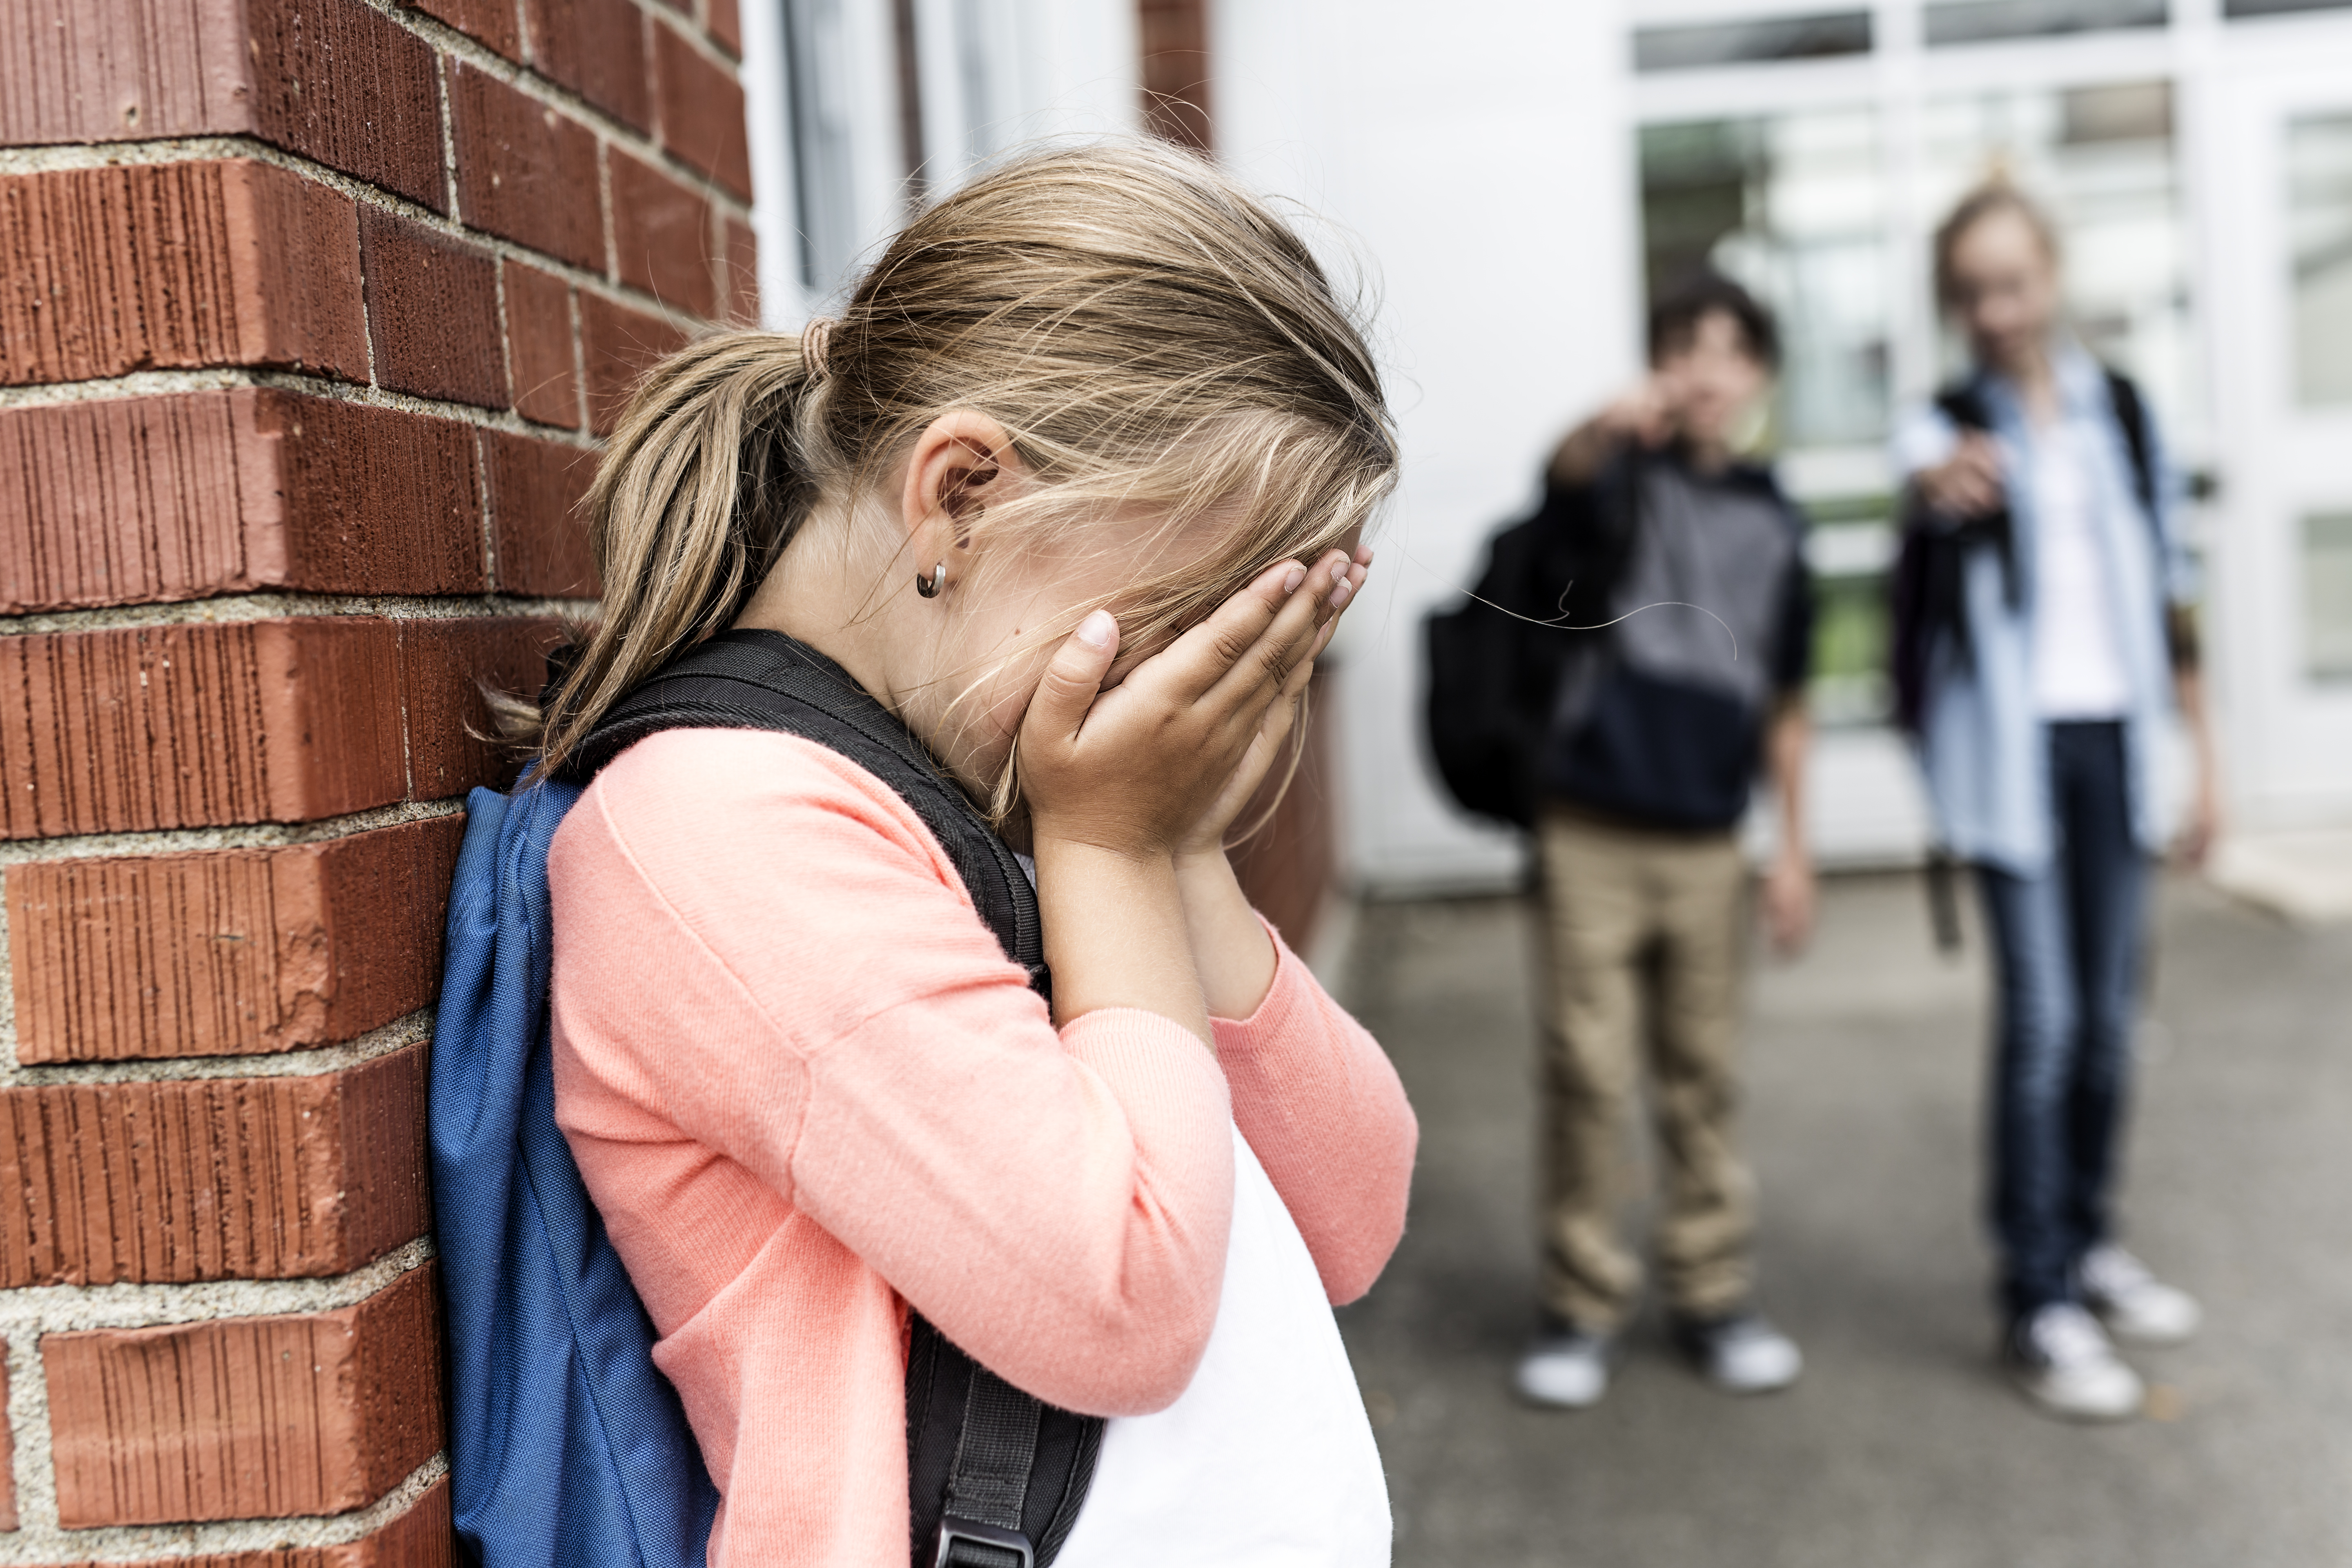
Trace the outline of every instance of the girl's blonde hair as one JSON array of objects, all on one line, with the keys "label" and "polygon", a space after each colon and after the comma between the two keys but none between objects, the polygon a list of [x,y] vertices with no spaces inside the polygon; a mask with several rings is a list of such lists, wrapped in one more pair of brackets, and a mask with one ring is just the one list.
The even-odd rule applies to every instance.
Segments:
[{"label": "girl's blonde hair", "polygon": [[1997,172],[1964,194],[1936,229],[1930,245],[1936,300],[1941,308],[1953,309],[1957,299],[1957,281],[1954,275],[1955,255],[1962,239],[1980,223],[1998,215],[2012,215],[2023,220],[2054,266],[2062,254],[2058,227],[2044,208],[2004,173]]},{"label": "girl's blonde hair", "polygon": [[[840,316],[795,336],[740,331],[705,338],[651,369],[634,393],[583,502],[604,587],[600,619],[540,710],[507,703],[512,731],[554,772],[621,697],[685,647],[729,626],[819,502],[856,507],[931,421],[951,408],[977,409],[1005,427],[1036,483],[986,510],[992,535],[1059,549],[1113,550],[1136,563],[1137,577],[1118,594],[1124,648],[1150,648],[1200,618],[1265,565],[1291,555],[1309,560],[1365,522],[1394,481],[1398,450],[1377,370],[1359,324],[1296,233],[1212,163],[1158,143],[1122,142],[1030,153],[990,172],[914,218],[863,278]],[[1163,568],[1160,548],[1205,519],[1214,533],[1206,559]],[[1008,767],[992,803],[1001,820],[1016,791]]]}]

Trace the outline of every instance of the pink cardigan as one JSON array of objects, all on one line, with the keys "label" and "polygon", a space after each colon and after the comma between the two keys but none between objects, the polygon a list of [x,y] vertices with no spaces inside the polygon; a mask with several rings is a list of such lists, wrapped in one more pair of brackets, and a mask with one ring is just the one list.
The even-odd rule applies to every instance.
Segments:
[{"label": "pink cardigan", "polygon": [[1164,1408],[1185,1388],[1214,1324],[1234,1183],[1229,1120],[1243,1131],[1297,1221],[1335,1303],[1367,1290],[1401,1236],[1417,1127],[1387,1058],[1286,949],[1271,991],[1251,1019],[1215,1022],[1216,1056],[1176,1023],[1142,1010],[1101,1009],[1059,1030],[975,912],[950,862],[911,810],[875,777],[816,744],[775,733],[698,729],[650,737],[604,769],[556,835],[549,864],[554,918],[552,1025],[558,1121],[661,1337],[655,1357],[679,1391],[721,1499],[711,1563],[903,1565],[908,1554],[903,1379],[908,1303],[1014,1384],[1068,1408],[1115,1415]]}]

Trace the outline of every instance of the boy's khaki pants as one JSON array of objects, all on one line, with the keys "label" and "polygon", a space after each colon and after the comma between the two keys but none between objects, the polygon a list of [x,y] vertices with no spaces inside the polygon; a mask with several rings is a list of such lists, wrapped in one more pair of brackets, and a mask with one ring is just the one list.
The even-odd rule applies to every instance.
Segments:
[{"label": "boy's khaki pants", "polygon": [[1754,1181],[1735,1150],[1738,1013],[1745,947],[1748,872],[1732,833],[1658,831],[1612,823],[1554,805],[1539,821],[1547,1019],[1543,1298],[1547,1307],[1591,1332],[1614,1331],[1633,1310],[1642,1284],[1642,1263],[1620,1230],[1639,1073],[1647,1062],[1664,1191],[1656,1248],[1667,1306],[1676,1313],[1706,1319],[1744,1306],[1753,1284]]}]

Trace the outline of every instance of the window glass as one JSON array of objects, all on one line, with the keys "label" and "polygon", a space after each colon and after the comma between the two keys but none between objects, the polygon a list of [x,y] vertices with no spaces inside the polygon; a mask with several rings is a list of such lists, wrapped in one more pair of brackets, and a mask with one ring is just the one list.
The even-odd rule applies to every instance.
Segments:
[{"label": "window glass", "polygon": [[2224,16],[2232,18],[2258,16],[2311,11],[2340,9],[2352,5],[2352,0],[2224,0]]},{"label": "window glass", "polygon": [[2307,675],[2315,681],[2352,681],[2352,511],[2306,516],[2303,527],[2303,558],[2305,663]]},{"label": "window glass", "polygon": [[1809,702],[1817,722],[1835,728],[1882,723],[1892,710],[1886,672],[1888,626],[1886,579],[1897,543],[1884,498],[1864,497],[1812,501],[1805,553],[1815,588],[1814,674]]},{"label": "window glass", "polygon": [[1886,432],[1888,401],[1884,198],[1875,115],[1868,110],[1837,110],[1774,117],[1654,125],[1643,129],[1641,146],[1646,277],[1653,296],[1697,267],[1712,266],[1742,282],[1773,308],[1780,320],[1786,358],[1770,444],[1790,448],[1874,443]]},{"label": "window glass", "polygon": [[792,125],[792,150],[802,284],[813,300],[823,300],[842,283],[856,256],[857,245],[852,110],[846,97],[851,78],[841,0],[784,0],[783,12]]},{"label": "window glass", "polygon": [[1931,0],[1925,9],[1925,40],[1931,47],[2120,28],[2164,26],[2168,20],[2169,0]]},{"label": "window glass", "polygon": [[1785,358],[1776,404],[1758,444],[1780,456],[1782,479],[1812,519],[1806,552],[1819,592],[1813,707],[1825,724],[1871,724],[1885,718],[1884,574],[1894,545],[1882,446],[1889,423],[1886,216],[1876,117],[1868,110],[1839,109],[1766,118],[1696,121],[1644,127],[1640,146],[1646,273],[1653,297],[1700,265],[1716,267],[1756,292],[1779,317]]},{"label": "window glass", "polygon": [[2305,407],[2352,403],[2352,114],[2300,117],[2289,121],[2287,163],[2290,242],[2293,260],[2293,330],[2297,399]]},{"label": "window glass", "polygon": [[1634,35],[1635,69],[1644,72],[1710,68],[1745,63],[1822,58],[1867,53],[1873,45],[1872,17],[1866,10],[1700,25],[1639,28]]},{"label": "window glass", "polygon": [[967,165],[981,163],[998,150],[1003,132],[995,47],[1000,47],[1004,29],[993,26],[984,9],[984,0],[955,0],[952,15],[955,73],[961,101],[961,158]]}]

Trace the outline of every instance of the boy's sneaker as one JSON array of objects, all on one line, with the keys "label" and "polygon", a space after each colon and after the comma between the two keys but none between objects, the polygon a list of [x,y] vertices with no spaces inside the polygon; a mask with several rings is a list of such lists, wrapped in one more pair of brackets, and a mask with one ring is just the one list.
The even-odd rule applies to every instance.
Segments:
[{"label": "boy's sneaker", "polygon": [[2079,1285],[2086,1302],[2118,1341],[2147,1346],[2168,1346],[2184,1343],[2195,1333],[2201,1321],[2201,1308],[2189,1293],[2158,1280],[2145,1264],[2117,1245],[2107,1243],[2095,1247],[2083,1258],[2078,1268]]},{"label": "boy's sneaker", "polygon": [[1514,1376],[1514,1389],[1522,1398],[1538,1405],[1580,1410],[1596,1405],[1607,1389],[1613,1346],[1609,1336],[1591,1332],[1547,1311],[1534,1341],[1519,1360]]},{"label": "boy's sneaker", "polygon": [[1675,1341],[1707,1380],[1723,1391],[1740,1394],[1777,1391],[1792,1384],[1802,1371],[1802,1354],[1794,1342],[1754,1310],[1743,1310],[1712,1319],[1678,1318],[1672,1326]]},{"label": "boy's sneaker", "polygon": [[2062,1302],[2041,1308],[2016,1322],[2005,1347],[2011,1373],[2022,1391],[2044,1410],[2063,1417],[2085,1421],[2121,1421],[2137,1415],[2145,1402],[2145,1389],[2138,1373],[2120,1360],[2105,1332],[2087,1310],[2074,1303]]}]

